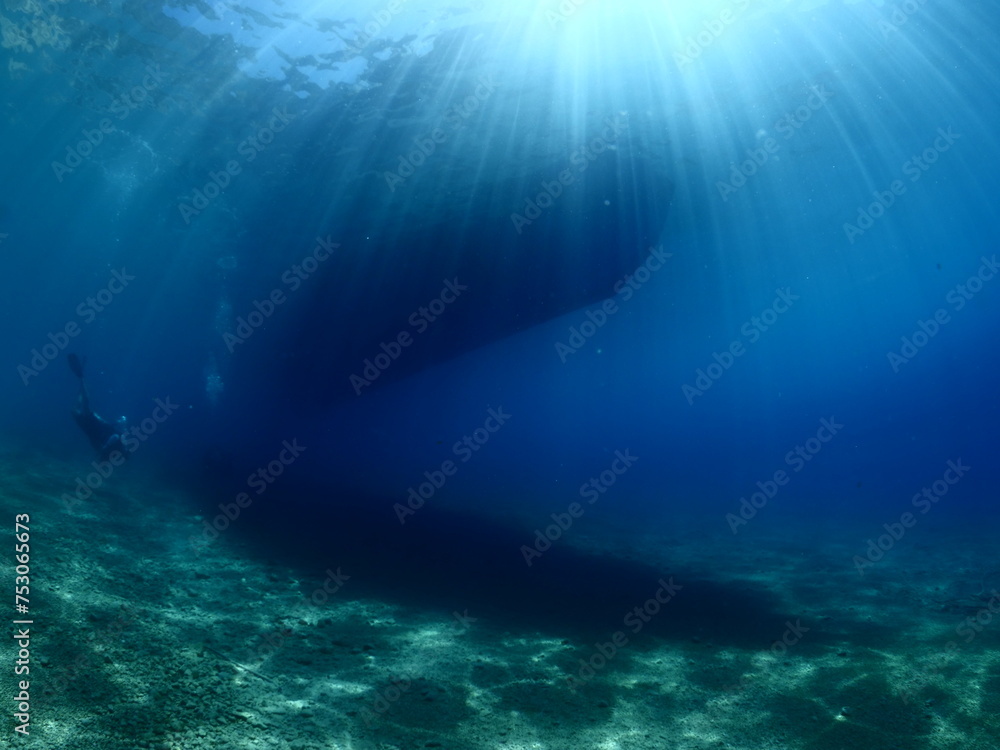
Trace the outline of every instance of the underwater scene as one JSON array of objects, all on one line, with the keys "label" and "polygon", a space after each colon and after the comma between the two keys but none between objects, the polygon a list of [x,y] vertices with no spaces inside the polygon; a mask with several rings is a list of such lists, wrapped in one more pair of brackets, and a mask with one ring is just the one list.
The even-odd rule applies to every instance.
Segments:
[{"label": "underwater scene", "polygon": [[0,7],[0,276],[3,329],[0,485],[8,636],[0,652],[4,747],[96,750],[1000,750],[1000,353],[1000,2],[993,0],[5,0]]}]

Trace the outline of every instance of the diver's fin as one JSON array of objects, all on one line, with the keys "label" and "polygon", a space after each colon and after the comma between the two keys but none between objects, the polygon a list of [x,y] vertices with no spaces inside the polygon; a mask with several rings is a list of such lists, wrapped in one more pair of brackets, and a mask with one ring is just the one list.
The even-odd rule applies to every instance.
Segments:
[{"label": "diver's fin", "polygon": [[86,359],[78,357],[75,353],[70,353],[67,358],[71,370],[78,378],[83,379],[83,374],[84,366]]}]

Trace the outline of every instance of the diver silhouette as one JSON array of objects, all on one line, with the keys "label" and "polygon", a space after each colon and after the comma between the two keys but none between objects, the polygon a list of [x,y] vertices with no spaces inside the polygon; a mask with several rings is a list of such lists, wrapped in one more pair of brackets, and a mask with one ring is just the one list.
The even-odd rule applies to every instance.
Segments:
[{"label": "diver silhouette", "polygon": [[80,382],[80,388],[77,404],[72,413],[77,424],[87,437],[102,461],[108,460],[113,452],[117,451],[127,458],[129,454],[123,445],[123,435],[125,431],[125,417],[120,417],[114,422],[110,422],[96,413],[92,408],[84,380],[84,370],[85,358],[81,358],[71,352],[68,356],[69,367]]}]

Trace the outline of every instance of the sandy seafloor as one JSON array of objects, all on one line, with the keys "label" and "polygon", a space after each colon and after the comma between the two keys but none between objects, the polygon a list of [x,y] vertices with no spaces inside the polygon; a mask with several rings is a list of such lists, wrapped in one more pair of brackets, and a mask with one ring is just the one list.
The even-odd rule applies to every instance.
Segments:
[{"label": "sandy seafloor", "polygon": [[[685,571],[776,601],[797,631],[788,649],[771,650],[781,630],[751,649],[725,636],[743,628],[738,610],[664,637],[641,631],[590,681],[574,687],[569,679],[594,652],[594,642],[505,626],[484,616],[463,624],[449,611],[351,596],[350,581],[318,605],[308,599],[324,582],[325,570],[305,571],[262,559],[236,534],[226,534],[196,556],[187,541],[200,522],[190,498],[126,472],[68,513],[59,498],[82,469],[79,465],[9,450],[4,453],[2,508],[12,530],[15,513],[31,513],[31,735],[13,736],[14,651],[5,646],[3,692],[9,734],[18,745],[60,750],[168,749],[379,750],[502,748],[506,750],[776,748],[820,750],[937,748],[985,750],[1000,749],[1000,622],[987,607],[1000,608],[1000,562],[990,529],[959,529],[928,523],[913,530],[861,578],[850,562],[878,528],[839,529],[836,542],[806,523],[761,522],[737,541],[719,518],[648,524],[645,535],[616,530],[610,519],[580,522],[559,543],[587,548],[592,554],[640,560],[685,581]],[[978,628],[958,630],[969,616],[981,618]],[[656,617],[669,617],[670,603]]]}]

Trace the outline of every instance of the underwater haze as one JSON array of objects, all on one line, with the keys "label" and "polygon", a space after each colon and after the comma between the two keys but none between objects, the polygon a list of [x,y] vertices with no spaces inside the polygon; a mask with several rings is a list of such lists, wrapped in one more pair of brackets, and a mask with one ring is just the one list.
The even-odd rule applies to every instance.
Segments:
[{"label": "underwater haze", "polygon": [[1000,598],[997,337],[1000,332],[1000,97],[1000,3],[921,0],[516,0],[198,1],[8,0],[1,9],[0,255],[6,372],[0,435],[11,625],[0,680],[10,744],[64,749],[489,750],[772,750],[996,750],[1000,730]]}]

